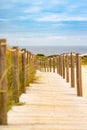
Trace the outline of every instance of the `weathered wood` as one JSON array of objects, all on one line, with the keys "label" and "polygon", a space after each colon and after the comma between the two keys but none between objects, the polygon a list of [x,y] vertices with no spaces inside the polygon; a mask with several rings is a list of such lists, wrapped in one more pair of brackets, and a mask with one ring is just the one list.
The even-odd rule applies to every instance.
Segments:
[{"label": "weathered wood", "polygon": [[66,82],[69,82],[69,58],[67,52],[66,55]]},{"label": "weathered wood", "polygon": [[26,51],[26,64],[29,64],[29,53],[30,52]]},{"label": "weathered wood", "polygon": [[37,65],[39,71],[41,71],[41,62],[42,61],[38,60],[38,65],[37,63],[38,67]]},{"label": "weathered wood", "polygon": [[42,73],[42,58],[40,61],[40,69]]},{"label": "weathered wood", "polygon": [[36,61],[36,66],[37,70],[40,70],[40,67],[39,60]]},{"label": "weathered wood", "polygon": [[55,57],[53,57],[53,71],[55,74]]},{"label": "weathered wood", "polygon": [[44,70],[46,73],[46,59],[44,62]]},{"label": "weathered wood", "polygon": [[61,53],[61,75],[63,78],[63,55]]},{"label": "weathered wood", "polygon": [[0,40],[0,125],[7,125],[7,99],[8,101],[7,94],[7,88],[8,90],[7,85],[7,75],[6,70],[7,72],[6,67],[6,41],[4,41]]},{"label": "weathered wood", "polygon": [[45,61],[41,60],[41,69],[43,73],[44,71],[44,62]]},{"label": "weathered wood", "polygon": [[43,60],[41,60],[41,70],[43,73],[44,67]]},{"label": "weathered wood", "polygon": [[25,90],[26,84],[26,49],[21,50],[25,52],[22,53],[22,92],[25,93],[26,89]]},{"label": "weathered wood", "polygon": [[61,75],[61,59],[59,54],[59,75]]},{"label": "weathered wood", "polygon": [[50,71],[49,69],[50,73],[52,70],[51,65],[52,67],[52,62],[50,57],[49,59],[49,67]]},{"label": "weathered wood", "polygon": [[42,63],[43,65],[43,72],[45,72],[45,68],[44,59]]},{"label": "weathered wood", "polygon": [[[28,52],[29,63],[28,61],[29,66],[30,68],[31,60],[31,54],[32,56],[31,52]],[[30,76],[30,71],[29,74]]]},{"label": "weathered wood", "polygon": [[26,51],[26,85],[29,85],[29,53],[30,52]]},{"label": "weathered wood", "polygon": [[62,55],[59,55],[59,73],[62,77],[63,75],[63,70],[62,59]]},{"label": "weathered wood", "polygon": [[82,96],[82,73],[81,64],[82,60],[81,62],[81,56],[78,54],[76,54],[76,73],[77,81],[76,79],[77,83],[77,96]]},{"label": "weathered wood", "polygon": [[74,65],[74,56],[72,52],[71,55],[71,87],[75,87],[75,78]]},{"label": "weathered wood", "polygon": [[24,104],[26,105],[13,107],[13,108],[8,114],[8,123],[11,124],[7,127],[10,127],[5,129],[2,128],[1,130],[24,130],[87,130],[87,100],[83,98],[84,97],[79,98],[76,96],[76,92],[75,88],[71,89],[67,83],[65,83],[65,80],[61,78],[58,74],[50,73],[37,73],[37,77],[38,75],[40,77],[37,83],[31,84],[32,87],[31,88],[27,88],[27,93],[22,95],[21,97],[21,101],[26,103]]},{"label": "weathered wood", "polygon": [[49,59],[47,59],[47,72],[49,72]]},{"label": "weathered wood", "polygon": [[57,58],[57,74],[59,74],[59,56],[55,57]]},{"label": "weathered wood", "polygon": [[12,51],[13,57],[13,98],[15,103],[19,102],[19,63],[18,50],[19,52],[18,47],[14,47],[12,48],[16,50],[13,52]]},{"label": "weathered wood", "polygon": [[[35,68],[36,70],[36,55],[33,54],[33,65]],[[44,63],[43,66],[44,68]]]},{"label": "weathered wood", "polygon": [[65,54],[63,54],[63,78],[65,78]]},{"label": "weathered wood", "polygon": [[43,72],[43,62],[41,58],[41,72]]}]

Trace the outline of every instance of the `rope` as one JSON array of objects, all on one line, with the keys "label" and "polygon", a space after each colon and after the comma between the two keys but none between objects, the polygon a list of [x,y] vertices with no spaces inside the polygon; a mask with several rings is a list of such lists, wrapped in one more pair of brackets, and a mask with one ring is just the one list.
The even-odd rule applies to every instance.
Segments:
[{"label": "rope", "polygon": [[[7,50],[11,52],[15,52],[17,50],[15,49],[7,48]],[[24,50],[22,51],[19,50],[20,55],[21,54],[24,53]]]},{"label": "rope", "polygon": [[7,48],[7,50],[11,52],[15,52],[17,50],[15,49]]},{"label": "rope", "polygon": [[0,90],[0,93],[7,93],[7,91],[5,90]]}]

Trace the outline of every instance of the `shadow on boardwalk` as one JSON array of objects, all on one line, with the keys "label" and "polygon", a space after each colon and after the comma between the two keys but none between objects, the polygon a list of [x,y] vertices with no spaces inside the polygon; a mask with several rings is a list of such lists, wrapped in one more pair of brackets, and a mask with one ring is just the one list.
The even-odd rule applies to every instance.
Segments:
[{"label": "shadow on boardwalk", "polygon": [[8,126],[0,126],[0,130],[44,130],[87,130],[87,100],[86,100],[82,97],[77,97],[75,88],[71,88],[69,83],[68,83],[57,74],[53,73],[49,73],[39,72],[36,74],[39,75],[41,77],[37,83],[35,84],[31,84],[31,87],[27,88],[26,90],[26,94],[22,94],[20,98],[20,101],[25,102],[25,105],[21,106],[14,106],[11,111],[8,112]]}]

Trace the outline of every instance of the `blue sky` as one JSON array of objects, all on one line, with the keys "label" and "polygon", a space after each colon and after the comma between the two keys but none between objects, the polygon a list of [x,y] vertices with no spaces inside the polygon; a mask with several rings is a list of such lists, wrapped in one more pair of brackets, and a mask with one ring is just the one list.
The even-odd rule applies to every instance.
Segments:
[{"label": "blue sky", "polygon": [[7,38],[8,44],[13,45],[26,45],[30,46],[37,45],[63,45],[87,45],[87,0],[1,0],[0,3],[0,38]]}]

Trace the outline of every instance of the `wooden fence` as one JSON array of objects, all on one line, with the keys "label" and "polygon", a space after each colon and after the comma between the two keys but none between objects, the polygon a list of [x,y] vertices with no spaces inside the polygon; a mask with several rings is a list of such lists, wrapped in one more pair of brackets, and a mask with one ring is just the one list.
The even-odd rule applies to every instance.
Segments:
[{"label": "wooden fence", "polygon": [[[77,94],[78,96],[82,96],[82,72],[81,67],[82,59],[80,54],[75,54],[73,53],[69,54],[65,53],[60,55],[47,57],[38,58],[34,55],[24,49],[20,50],[18,47],[8,48],[7,47],[7,43],[5,39],[1,39],[3,40],[0,40],[0,125],[7,125],[7,112],[9,104],[13,103],[10,101],[14,101],[14,103],[18,103],[20,94],[25,93],[26,89],[25,87],[28,85],[28,87],[32,76],[31,75],[31,74],[35,74],[36,70],[36,66],[37,64],[37,69],[44,72],[52,72],[57,73],[65,79],[67,83],[70,82],[72,88],[75,87],[77,88]],[[75,83],[76,81],[76,85]]]},{"label": "wooden fence", "polygon": [[[42,61],[40,58],[40,62],[39,67],[41,71],[48,72],[55,72],[57,73],[65,79],[66,79],[66,82],[69,83],[70,81],[72,89],[74,87],[78,88],[77,89],[77,94],[78,96],[82,96],[82,59],[80,54],[76,54],[71,52],[70,54],[66,53],[55,56],[45,58],[47,59],[45,60],[44,61],[42,57]],[[45,66],[42,65],[44,64]],[[76,85],[75,83],[76,81]]]},{"label": "wooden fence", "polygon": [[7,41],[5,39],[1,39],[0,42],[0,125],[7,125],[7,112],[9,108],[8,108],[14,101],[14,103],[18,103],[19,101],[19,97],[21,93],[25,93],[25,87],[28,86],[29,86],[30,81],[32,77],[32,73],[34,76],[36,68],[35,61],[35,55],[31,54],[30,52],[26,51],[26,49],[19,50],[19,48],[18,47],[8,48],[7,47]]}]

